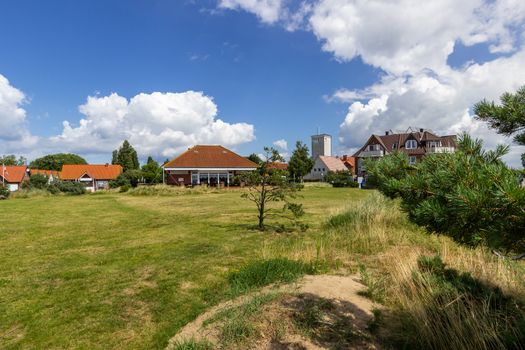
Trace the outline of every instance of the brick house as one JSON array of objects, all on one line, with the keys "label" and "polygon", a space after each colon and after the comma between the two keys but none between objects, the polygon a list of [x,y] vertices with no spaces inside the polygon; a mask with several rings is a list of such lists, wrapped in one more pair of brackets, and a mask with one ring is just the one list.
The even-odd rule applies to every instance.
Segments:
[{"label": "brick house", "polygon": [[411,128],[404,133],[395,133],[391,131],[385,132],[385,135],[371,135],[367,142],[353,155],[356,159],[356,167],[358,176],[366,175],[366,169],[363,163],[365,159],[382,157],[397,151],[408,154],[410,164],[415,164],[419,161],[426,155],[432,153],[443,153],[454,152],[457,146],[456,141],[456,135],[439,136],[426,129],[419,129],[415,131]]},{"label": "brick house", "polygon": [[200,185],[219,186],[217,185],[229,186],[232,182],[234,177],[243,172],[256,170],[258,165],[251,161],[219,145],[197,145],[190,148],[180,155],[163,165],[163,183],[171,185]]}]

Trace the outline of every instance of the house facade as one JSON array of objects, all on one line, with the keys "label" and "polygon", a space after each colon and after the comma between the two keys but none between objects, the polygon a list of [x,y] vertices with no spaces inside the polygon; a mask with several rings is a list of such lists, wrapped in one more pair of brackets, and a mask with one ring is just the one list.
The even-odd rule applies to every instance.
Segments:
[{"label": "house facade", "polygon": [[385,135],[372,135],[365,144],[353,155],[356,159],[356,172],[358,176],[362,176],[366,175],[366,168],[363,162],[369,158],[378,158],[396,152],[402,152],[408,154],[410,164],[415,164],[421,160],[425,155],[433,153],[447,153],[454,152],[457,146],[456,141],[456,135],[439,136],[426,129],[417,129],[417,132],[410,129],[403,133],[395,133],[391,131],[385,132]]},{"label": "house facade", "polygon": [[333,172],[348,171],[348,169],[340,158],[336,157],[328,156],[319,156],[314,160],[314,165],[310,173],[304,176],[304,179],[310,181],[324,181],[325,177],[329,172]]},{"label": "house facade", "polygon": [[258,165],[251,161],[219,145],[197,145],[190,148],[180,155],[163,165],[163,183],[170,185],[177,185],[182,186],[187,185],[230,186],[233,182],[233,178],[243,172],[252,171],[256,170]]},{"label": "house facade", "polygon": [[112,165],[108,164],[98,165],[68,165],[64,164],[62,170],[59,174],[60,181],[73,181],[82,183],[87,191],[95,191],[109,188],[109,182],[116,179],[123,171],[121,165]]},{"label": "house facade", "polygon": [[0,165],[0,183],[6,186],[11,192],[18,191],[21,187],[22,183],[29,178],[28,172],[27,170],[27,166],[4,166]]}]

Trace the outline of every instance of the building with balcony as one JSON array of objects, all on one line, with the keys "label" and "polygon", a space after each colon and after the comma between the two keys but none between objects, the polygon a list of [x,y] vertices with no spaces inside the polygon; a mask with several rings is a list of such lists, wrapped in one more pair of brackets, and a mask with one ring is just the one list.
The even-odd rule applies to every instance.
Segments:
[{"label": "building with balcony", "polygon": [[401,133],[397,133],[390,131],[386,131],[384,135],[371,135],[367,142],[353,155],[356,159],[357,176],[362,176],[366,175],[366,168],[363,162],[369,158],[378,158],[396,152],[402,152],[408,154],[410,164],[415,164],[422,159],[425,155],[433,153],[450,153],[455,151],[456,147],[456,135],[439,136],[426,129],[418,129],[410,128],[405,132]]}]

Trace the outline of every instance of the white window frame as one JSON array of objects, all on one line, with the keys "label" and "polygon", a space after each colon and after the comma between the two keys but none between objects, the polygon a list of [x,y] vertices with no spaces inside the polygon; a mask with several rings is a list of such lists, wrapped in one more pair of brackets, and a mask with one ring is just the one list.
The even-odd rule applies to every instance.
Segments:
[{"label": "white window frame", "polygon": [[408,149],[416,149],[417,147],[417,141],[413,139],[410,139],[405,142],[405,148]]},{"label": "white window frame", "polygon": [[417,157],[415,156],[409,156],[409,164],[412,165],[416,164],[417,160]]}]

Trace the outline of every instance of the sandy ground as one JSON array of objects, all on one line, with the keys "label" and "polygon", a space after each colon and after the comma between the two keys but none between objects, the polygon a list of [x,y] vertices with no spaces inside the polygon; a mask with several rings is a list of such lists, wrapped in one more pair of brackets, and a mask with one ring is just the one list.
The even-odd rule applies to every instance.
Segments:
[{"label": "sandy ground", "polygon": [[[284,304],[278,304],[277,312],[283,315],[274,315],[278,318],[285,315],[289,315],[305,298],[310,299],[314,298],[330,300],[335,307],[334,311],[341,317],[350,320],[353,328],[363,340],[355,343],[349,348],[356,349],[379,349],[380,347],[369,333],[367,327],[369,323],[373,318],[372,310],[375,304],[357,293],[366,289],[359,281],[359,276],[314,275],[305,277],[296,283],[277,287],[267,287],[257,293],[244,296],[219,304],[201,315],[181,329],[170,341],[167,349],[172,350],[178,341],[191,338],[200,339],[205,338],[213,340],[217,338],[217,330],[212,327],[204,327],[203,323],[220,311],[243,303],[257,295],[275,291],[291,295]],[[248,348],[253,349],[272,349],[276,350],[285,349],[295,350],[304,349],[326,349],[330,347],[320,342],[315,342],[297,334],[287,334],[278,341],[267,339],[262,339]]]}]

